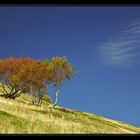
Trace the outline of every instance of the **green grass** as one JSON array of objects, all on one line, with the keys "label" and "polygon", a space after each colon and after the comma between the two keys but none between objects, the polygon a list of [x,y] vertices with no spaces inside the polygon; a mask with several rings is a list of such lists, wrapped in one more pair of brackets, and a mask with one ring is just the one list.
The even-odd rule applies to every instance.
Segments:
[{"label": "green grass", "polygon": [[0,97],[0,134],[140,134],[140,128],[136,128],[136,127],[125,123],[113,120],[92,114],[87,112],[83,112],[76,110],[68,109],[60,107],[52,108],[50,103],[43,101],[43,104],[40,106],[36,106],[31,104],[31,96],[23,94],[20,97],[14,100],[12,99],[5,99],[4,97]]}]

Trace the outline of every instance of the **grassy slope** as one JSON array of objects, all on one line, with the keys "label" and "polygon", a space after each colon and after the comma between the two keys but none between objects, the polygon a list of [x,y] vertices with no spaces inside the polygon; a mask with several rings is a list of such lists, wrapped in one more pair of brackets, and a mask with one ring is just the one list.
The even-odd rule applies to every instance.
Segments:
[{"label": "grassy slope", "polygon": [[5,133],[15,133],[13,134],[22,133],[28,134],[39,133],[51,134],[54,133],[68,134],[76,133],[81,134],[106,133],[120,134],[129,133],[131,134],[140,133],[140,129],[130,125],[124,123],[109,119],[89,113],[57,107],[57,108],[53,109],[50,104],[49,104],[45,102],[44,101],[42,106],[36,106],[31,104],[31,100],[30,96],[26,95],[23,95],[16,99],[17,100],[6,99],[0,96],[0,134]]}]

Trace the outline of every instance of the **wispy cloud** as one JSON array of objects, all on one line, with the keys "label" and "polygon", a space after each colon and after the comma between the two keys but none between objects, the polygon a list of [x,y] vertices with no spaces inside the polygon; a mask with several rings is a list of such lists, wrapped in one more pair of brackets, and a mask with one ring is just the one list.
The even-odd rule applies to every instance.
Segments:
[{"label": "wispy cloud", "polygon": [[98,46],[102,59],[103,60],[105,64],[110,65],[123,66],[123,67],[127,66],[131,66],[137,63],[137,59],[140,55],[140,20],[137,20],[130,24],[126,27],[124,29],[119,35],[113,38],[108,40],[99,46]]}]

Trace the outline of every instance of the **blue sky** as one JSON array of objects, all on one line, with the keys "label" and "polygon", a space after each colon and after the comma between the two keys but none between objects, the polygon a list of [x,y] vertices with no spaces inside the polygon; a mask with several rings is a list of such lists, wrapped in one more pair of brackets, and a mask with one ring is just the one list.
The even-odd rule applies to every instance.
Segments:
[{"label": "blue sky", "polygon": [[[19,57],[27,56],[36,59],[43,59],[48,58],[49,60],[54,56],[67,56],[70,62],[76,66],[78,72],[74,78],[70,81],[66,82],[61,91],[59,100],[59,104],[62,106],[78,110],[90,112],[99,115],[121,121],[140,127],[140,113],[139,109],[140,103],[140,76],[139,72],[140,66],[140,7],[110,7],[103,7],[96,6],[84,7],[61,7],[63,6],[55,7],[44,7],[46,6],[38,7],[27,7],[21,6],[23,7],[0,7],[0,58],[4,58],[12,56]],[[54,101],[54,91],[51,89],[51,96]]]}]

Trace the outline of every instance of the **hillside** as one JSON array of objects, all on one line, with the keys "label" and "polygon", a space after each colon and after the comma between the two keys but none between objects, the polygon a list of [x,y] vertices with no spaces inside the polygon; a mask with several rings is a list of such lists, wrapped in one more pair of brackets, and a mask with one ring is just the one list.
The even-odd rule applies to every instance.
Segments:
[{"label": "hillside", "polygon": [[44,101],[42,106],[36,106],[31,104],[31,97],[28,95],[23,95],[18,98],[14,100],[8,99],[6,99],[2,97],[0,97],[0,134],[24,134],[42,134],[75,134],[73,133],[80,134],[112,134],[126,134],[124,133],[133,134],[140,133],[140,129],[130,125],[124,123],[109,119],[89,113],[58,107],[57,106],[54,110],[50,104]]}]

